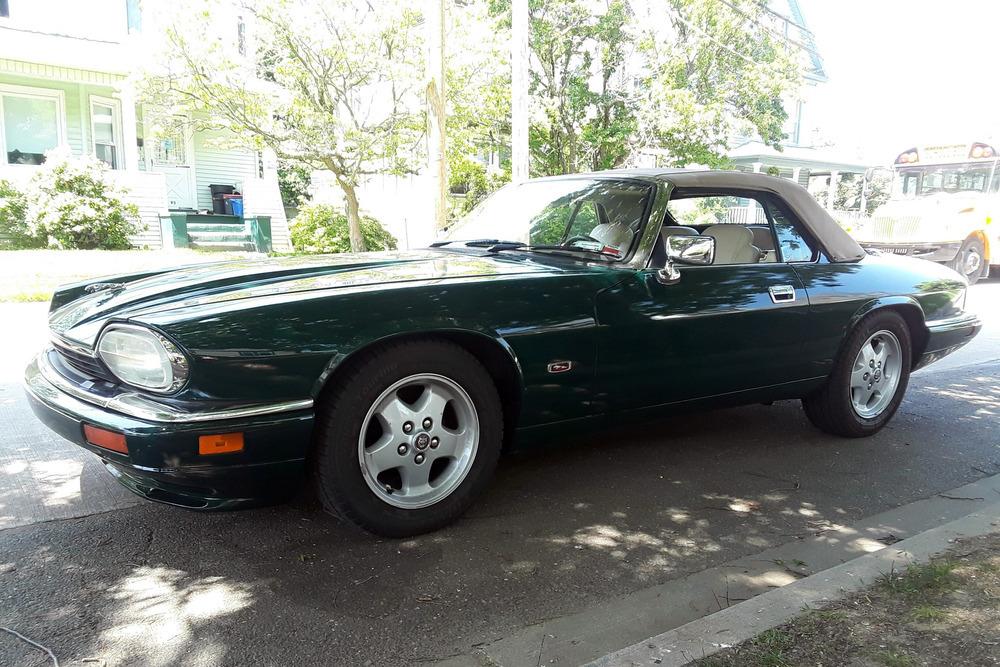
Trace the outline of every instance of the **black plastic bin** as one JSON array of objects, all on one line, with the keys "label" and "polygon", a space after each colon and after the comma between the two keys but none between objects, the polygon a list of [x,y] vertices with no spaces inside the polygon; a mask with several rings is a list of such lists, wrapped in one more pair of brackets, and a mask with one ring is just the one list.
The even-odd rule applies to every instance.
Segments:
[{"label": "black plastic bin", "polygon": [[213,213],[223,215],[227,214],[224,196],[234,194],[236,189],[233,185],[215,184],[210,184],[210,189],[213,207]]}]

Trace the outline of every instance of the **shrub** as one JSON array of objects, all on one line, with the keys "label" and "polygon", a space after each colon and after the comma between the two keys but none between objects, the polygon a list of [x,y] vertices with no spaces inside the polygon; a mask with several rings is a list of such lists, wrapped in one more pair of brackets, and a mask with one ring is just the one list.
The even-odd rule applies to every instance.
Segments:
[{"label": "shrub", "polygon": [[33,230],[27,225],[25,194],[7,180],[0,180],[0,248],[10,248],[15,249],[44,247],[46,243],[46,238],[44,234],[40,234],[37,229]]},{"label": "shrub", "polygon": [[[338,253],[351,251],[348,223],[346,214],[338,208],[327,204],[310,204],[302,207],[292,223],[290,232],[293,246],[298,251],[308,253]],[[362,237],[368,250],[393,250],[397,248],[397,241],[377,220],[362,215],[361,224]]]},{"label": "shrub", "polygon": [[40,171],[33,176],[24,195],[26,206],[26,222],[33,235],[44,235],[51,247],[89,249],[124,249],[132,247],[128,237],[138,231],[139,214],[136,205],[122,201],[123,193],[113,184],[105,180],[106,165],[91,156],[73,157],[67,152],[58,150],[49,152]]},{"label": "shrub", "polygon": [[469,159],[463,159],[454,162],[450,167],[449,178],[449,190],[453,197],[454,204],[451,212],[454,218],[462,217],[473,209],[490,194],[510,181],[510,174],[509,170],[496,174],[488,174],[485,166]]}]

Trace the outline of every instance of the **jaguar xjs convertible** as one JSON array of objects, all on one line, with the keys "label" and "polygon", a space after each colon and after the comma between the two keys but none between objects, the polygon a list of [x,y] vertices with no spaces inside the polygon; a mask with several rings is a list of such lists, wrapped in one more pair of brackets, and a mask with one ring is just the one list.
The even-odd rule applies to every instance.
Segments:
[{"label": "jaguar xjs convertible", "polygon": [[502,188],[427,250],[392,253],[294,257],[228,262],[95,280],[58,289],[51,302],[49,345],[28,366],[24,380],[34,411],[53,431],[96,454],[123,485],[148,499],[199,510],[251,506],[310,483],[326,509],[378,535],[407,536],[439,528],[457,518],[485,488],[506,445],[522,436],[726,405],[799,399],[813,425],[839,437],[873,435],[891,419],[904,397],[910,373],[965,345],[980,329],[978,317],[964,311],[967,283],[956,272],[931,262],[865,253],[798,184],[758,174],[706,171],[626,170],[540,179]]}]

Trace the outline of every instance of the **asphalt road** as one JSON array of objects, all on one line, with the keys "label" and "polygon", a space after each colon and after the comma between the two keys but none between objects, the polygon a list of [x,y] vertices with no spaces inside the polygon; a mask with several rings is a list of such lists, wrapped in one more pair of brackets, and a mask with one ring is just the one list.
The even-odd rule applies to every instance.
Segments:
[{"label": "asphalt road", "polygon": [[[965,350],[913,376],[906,401],[890,426],[870,440],[842,440],[812,429],[796,401],[702,413],[561,442],[505,458],[490,492],[457,524],[437,533],[406,541],[379,540],[345,527],[305,502],[236,513],[198,514],[134,500],[105,482],[89,456],[34,427],[17,387],[19,366],[44,331],[39,307],[13,305],[1,308],[3,358],[0,362],[0,424],[15,437],[0,442],[0,528],[0,585],[0,626],[11,627],[53,649],[63,664],[149,665],[400,664],[446,658],[541,620],[577,612],[594,604],[808,535],[832,524],[845,524],[1000,471],[1000,283],[994,280],[971,289],[969,307],[980,312],[987,326]],[[44,655],[0,633],[0,665],[45,665]]]}]

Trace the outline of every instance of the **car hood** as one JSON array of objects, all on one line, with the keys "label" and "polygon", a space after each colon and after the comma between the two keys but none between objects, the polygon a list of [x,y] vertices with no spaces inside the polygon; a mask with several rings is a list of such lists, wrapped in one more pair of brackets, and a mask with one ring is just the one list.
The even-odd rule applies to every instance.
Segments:
[{"label": "car hood", "polygon": [[160,313],[178,308],[258,297],[396,284],[478,279],[483,280],[519,274],[544,274],[586,269],[587,265],[579,262],[553,261],[525,255],[484,255],[432,249],[424,251],[327,255],[243,260],[183,267],[128,282],[116,282],[116,278],[94,279],[88,284],[106,283],[108,288],[80,297],[52,311],[49,320],[51,330],[63,339],[91,346],[108,319],[126,320],[133,316]]}]

